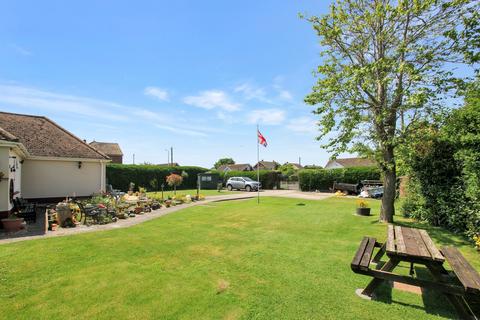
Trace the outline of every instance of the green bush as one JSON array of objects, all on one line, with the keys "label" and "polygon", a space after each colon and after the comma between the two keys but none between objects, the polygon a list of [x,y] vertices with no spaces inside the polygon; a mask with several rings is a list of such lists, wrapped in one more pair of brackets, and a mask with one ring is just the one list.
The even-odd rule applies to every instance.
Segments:
[{"label": "green bush", "polygon": [[446,120],[440,129],[431,129],[431,135],[423,135],[421,141],[416,142],[413,146],[414,151],[407,161],[410,177],[407,192],[408,196],[402,208],[403,215],[427,222],[433,225],[441,226],[458,233],[463,233],[470,237],[480,233],[480,97],[469,97],[465,106],[453,111]]},{"label": "green bush", "polygon": [[357,167],[355,168],[329,169],[304,169],[299,172],[299,179],[300,189],[303,191],[316,191],[314,190],[327,191],[333,187],[334,182],[353,183],[358,183],[362,180],[380,180],[380,170],[375,167]]},{"label": "green bush", "polygon": [[183,183],[179,186],[179,189],[192,189],[197,187],[197,174],[205,172],[209,169],[191,166],[168,167],[153,165],[135,165],[113,164],[108,164],[106,171],[107,183],[112,185],[114,189],[119,189],[124,191],[128,190],[130,182],[133,182],[137,188],[144,187],[150,191],[159,191],[163,183],[165,186],[165,191],[170,189],[166,182],[166,177],[172,173],[182,174],[182,172],[188,173],[188,176],[184,175]]},{"label": "green bush", "polygon": [[[280,187],[280,180],[281,174],[279,171],[269,170],[259,170],[260,177],[260,181],[263,189],[272,189]],[[223,180],[224,185],[230,177],[248,177],[256,181],[257,179],[257,171],[230,171],[226,172],[219,172],[221,180]]]}]

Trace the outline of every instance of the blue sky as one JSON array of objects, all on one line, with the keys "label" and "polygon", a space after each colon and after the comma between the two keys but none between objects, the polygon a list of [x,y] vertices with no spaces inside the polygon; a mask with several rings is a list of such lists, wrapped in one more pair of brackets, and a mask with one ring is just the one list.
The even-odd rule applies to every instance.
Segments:
[{"label": "blue sky", "polygon": [[297,17],[298,13],[319,14],[326,12],[328,1],[190,1],[11,1],[2,3],[0,13],[0,111],[45,115],[83,139],[119,142],[123,150],[125,163],[131,163],[134,152],[137,162],[161,163],[168,161],[166,148],[175,147],[175,160],[183,165],[197,165],[209,167],[220,157],[233,157],[237,163],[256,163],[256,122],[270,145],[261,149],[261,158],[281,162],[297,162],[300,156],[303,164],[325,164],[329,156],[316,139],[315,116],[311,114],[312,107],[305,105],[302,100],[315,82],[311,72],[320,62],[318,41],[310,25]]}]

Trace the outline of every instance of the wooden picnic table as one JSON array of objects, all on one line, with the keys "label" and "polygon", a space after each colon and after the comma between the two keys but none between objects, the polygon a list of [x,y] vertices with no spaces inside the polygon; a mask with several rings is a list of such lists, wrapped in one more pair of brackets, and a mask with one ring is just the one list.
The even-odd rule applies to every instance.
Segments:
[{"label": "wooden picnic table", "polygon": [[[362,292],[361,296],[372,297],[375,290],[385,281],[393,281],[421,287],[428,288],[442,292],[452,304],[462,319],[477,319],[474,313],[466,302],[464,297],[480,294],[480,275],[466,260],[457,249],[450,247],[439,250],[434,244],[428,233],[424,230],[400,226],[388,225],[386,243],[378,243],[375,238],[364,237],[356,254],[351,264],[352,270],[357,273],[374,277]],[[413,264],[424,265],[430,272],[434,281],[417,278],[413,277]],[[410,276],[393,273],[393,270],[402,262],[410,263]],[[452,277],[444,267],[444,260],[448,261],[453,270],[458,282],[452,281]],[[388,260],[383,264],[378,263],[386,253]],[[372,258],[375,247],[379,249],[377,254]],[[372,262],[378,266],[373,269],[369,267]]]}]

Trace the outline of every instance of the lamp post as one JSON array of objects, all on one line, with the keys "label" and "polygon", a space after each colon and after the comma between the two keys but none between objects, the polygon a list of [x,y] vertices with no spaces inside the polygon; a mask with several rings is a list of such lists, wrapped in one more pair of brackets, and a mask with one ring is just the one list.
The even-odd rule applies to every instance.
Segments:
[{"label": "lamp post", "polygon": [[167,153],[167,165],[171,164],[170,163],[170,153],[169,149],[164,149]]}]

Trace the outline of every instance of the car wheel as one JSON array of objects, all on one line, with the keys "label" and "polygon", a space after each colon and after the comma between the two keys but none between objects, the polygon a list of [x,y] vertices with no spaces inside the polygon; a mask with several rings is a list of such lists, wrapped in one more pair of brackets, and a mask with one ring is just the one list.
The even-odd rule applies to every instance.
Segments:
[{"label": "car wheel", "polygon": [[246,191],[249,192],[251,192],[251,186],[247,185],[246,187]]},{"label": "car wheel", "polygon": [[232,189],[232,185],[227,185],[227,189],[228,191],[232,191],[233,187]]}]

